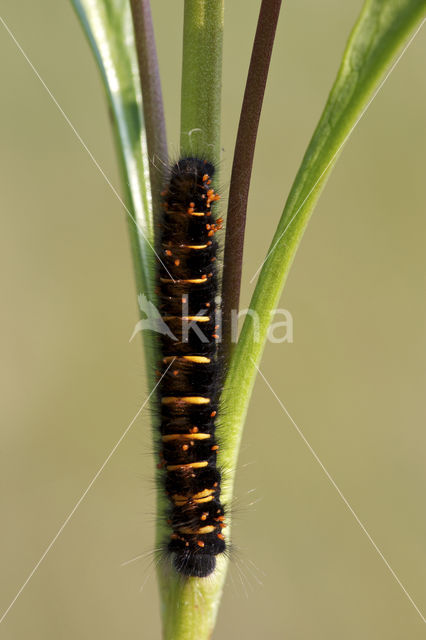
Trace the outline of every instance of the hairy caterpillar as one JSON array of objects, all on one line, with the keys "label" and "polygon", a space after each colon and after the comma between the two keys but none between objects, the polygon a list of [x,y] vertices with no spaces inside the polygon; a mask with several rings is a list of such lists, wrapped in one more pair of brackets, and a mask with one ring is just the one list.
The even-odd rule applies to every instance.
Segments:
[{"label": "hairy caterpillar", "polygon": [[214,206],[219,197],[211,186],[214,167],[207,161],[193,156],[181,159],[171,167],[167,185],[162,193],[163,205],[158,242],[162,262],[159,266],[158,281],[159,308],[162,319],[169,329],[160,336],[161,359],[160,366],[159,403],[161,410],[161,437],[160,466],[164,469],[165,489],[171,504],[169,521],[172,531],[168,546],[177,572],[186,576],[206,577],[215,570],[217,554],[224,552],[226,546],[222,530],[225,525],[224,509],[220,501],[221,477],[216,460],[219,447],[215,438],[220,382],[220,367],[217,351],[219,336],[216,319],[218,286],[217,257],[218,245],[214,235],[222,227],[222,220],[215,217]]}]

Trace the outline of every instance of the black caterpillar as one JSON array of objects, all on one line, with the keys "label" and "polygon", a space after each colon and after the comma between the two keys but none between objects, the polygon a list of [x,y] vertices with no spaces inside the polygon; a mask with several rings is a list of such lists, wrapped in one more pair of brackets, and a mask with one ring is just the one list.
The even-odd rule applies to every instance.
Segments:
[{"label": "black caterpillar", "polygon": [[215,233],[222,227],[222,220],[214,218],[214,203],[219,199],[211,185],[214,168],[210,162],[194,157],[179,159],[171,168],[167,186],[161,195],[163,199],[163,211],[160,223],[159,254],[163,263],[159,265],[158,284],[159,307],[162,319],[173,336],[162,332],[159,395],[161,411],[161,442],[160,465],[165,471],[165,489],[171,504],[169,521],[172,531],[168,546],[177,572],[185,576],[206,577],[215,570],[217,554],[225,551],[225,541],[222,530],[225,525],[224,510],[220,502],[221,476],[216,460],[219,447],[215,437],[220,381],[220,366],[217,353],[218,326],[216,322],[218,279],[216,258],[218,249]]}]

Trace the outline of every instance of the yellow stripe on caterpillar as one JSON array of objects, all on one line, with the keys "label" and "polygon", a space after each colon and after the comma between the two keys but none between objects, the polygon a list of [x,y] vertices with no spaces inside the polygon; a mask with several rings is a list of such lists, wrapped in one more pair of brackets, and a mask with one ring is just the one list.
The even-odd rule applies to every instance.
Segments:
[{"label": "yellow stripe on caterpillar", "polygon": [[208,466],[208,461],[199,461],[201,462],[196,462],[184,464],[171,465],[167,465],[166,469],[169,471],[174,471],[180,469],[185,470],[183,469],[188,469],[193,468],[191,469],[202,468]]},{"label": "yellow stripe on caterpillar", "polygon": [[205,283],[206,282],[208,277],[211,277],[211,274],[207,274],[209,275],[205,275],[201,278],[191,279],[181,279],[175,280],[164,278],[160,278],[160,282],[165,283],[172,283],[197,284]]},{"label": "yellow stripe on caterpillar", "polygon": [[172,320],[173,319],[180,319],[188,321],[207,322],[211,321],[209,316],[202,316],[196,315],[194,316],[163,316],[162,319],[164,321]]},{"label": "yellow stripe on caterpillar", "polygon": [[166,363],[171,362],[174,360],[183,360],[200,364],[206,364],[211,362],[211,359],[207,357],[194,355],[192,356],[168,356],[164,358],[163,359],[163,363],[168,364]]},{"label": "yellow stripe on caterpillar", "polygon": [[183,534],[197,535],[211,533],[215,531],[215,527],[212,525],[207,525],[196,530],[186,527],[178,528],[178,531]]},{"label": "yellow stripe on caterpillar", "polygon": [[174,440],[181,439],[186,440],[200,440],[209,439],[211,436],[211,434],[205,433],[184,433],[180,434],[176,433],[174,434],[168,434],[162,436],[162,442],[168,442]]},{"label": "yellow stripe on caterpillar", "polygon": [[179,403],[195,404],[196,405],[209,404],[211,399],[198,396],[185,396],[183,397],[164,397],[161,399],[161,403],[166,405],[170,404]]}]

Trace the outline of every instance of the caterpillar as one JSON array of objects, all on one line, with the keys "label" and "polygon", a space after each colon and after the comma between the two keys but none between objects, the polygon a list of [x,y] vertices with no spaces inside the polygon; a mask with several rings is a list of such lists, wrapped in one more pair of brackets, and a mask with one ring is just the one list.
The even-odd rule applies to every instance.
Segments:
[{"label": "caterpillar", "polygon": [[169,524],[172,529],[167,551],[172,554],[174,567],[179,574],[190,577],[207,577],[215,570],[217,555],[225,551],[226,545],[222,530],[225,525],[224,509],[220,500],[221,474],[217,466],[217,452],[219,448],[215,434],[218,415],[218,394],[220,387],[220,365],[218,357],[219,326],[216,321],[218,286],[217,258],[218,244],[214,234],[222,227],[222,220],[214,215],[214,206],[219,197],[211,185],[215,167],[206,160],[194,157],[186,157],[181,159],[171,167],[167,184],[162,194],[162,209],[158,242],[161,259],[158,270],[158,294],[160,315],[168,330],[161,333],[160,342],[161,361],[159,365],[160,447],[160,466],[163,472],[165,490],[170,502]]}]

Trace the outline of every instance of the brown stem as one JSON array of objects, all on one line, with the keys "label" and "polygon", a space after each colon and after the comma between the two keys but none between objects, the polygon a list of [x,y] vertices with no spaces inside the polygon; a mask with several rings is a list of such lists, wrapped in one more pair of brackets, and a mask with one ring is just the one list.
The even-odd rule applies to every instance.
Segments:
[{"label": "brown stem", "polygon": [[150,4],[149,0],[131,0],[131,6],[142,93],[144,119],[146,132],[154,218],[158,212],[159,198],[163,180],[163,173],[161,169],[168,160],[167,143],[161,85]]},{"label": "brown stem", "polygon": [[223,281],[222,287],[223,313],[222,348],[225,361],[229,359],[232,343],[232,311],[238,312],[239,304],[247,205],[256,139],[277,24],[282,0],[262,0],[250,63],[240,118],[235,148],[231,178],[226,228]]}]

